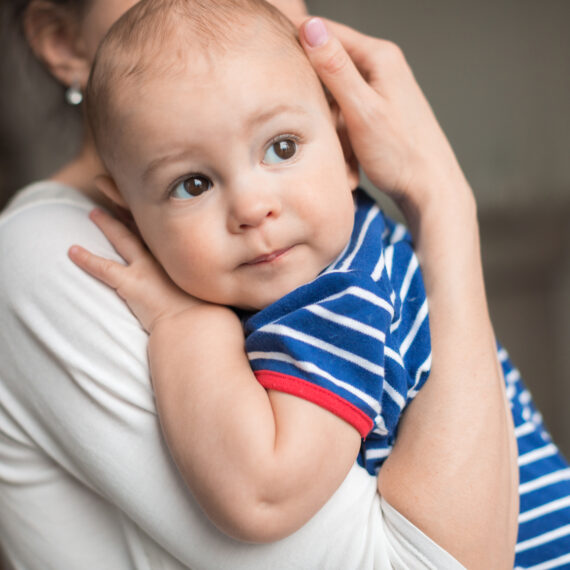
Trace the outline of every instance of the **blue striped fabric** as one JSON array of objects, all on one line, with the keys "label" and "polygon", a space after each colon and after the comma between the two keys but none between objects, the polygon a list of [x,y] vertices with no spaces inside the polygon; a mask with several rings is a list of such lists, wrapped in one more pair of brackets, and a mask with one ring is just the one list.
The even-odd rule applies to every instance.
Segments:
[{"label": "blue striped fabric", "polygon": [[373,473],[390,452],[402,409],[426,380],[429,368],[430,346],[426,299],[421,277],[408,234],[403,227],[387,220],[377,206],[362,193],[358,193],[354,230],[349,244],[337,259],[313,282],[299,288],[245,321],[247,353],[257,378],[265,387],[286,391],[317,403],[342,417],[357,428],[364,439],[361,462]]},{"label": "blue striped fabric", "polygon": [[[404,227],[387,218],[363,192],[357,192],[354,230],[350,242],[335,262],[312,282],[299,288],[268,307],[244,320],[247,353],[253,370],[263,387],[287,392],[317,403],[351,423],[364,438],[359,461],[370,473],[376,473],[391,450],[402,410],[427,380],[431,363],[431,352],[426,294],[410,236]],[[515,425],[519,451],[521,511],[515,568],[570,568],[570,469],[549,436],[527,390],[504,350],[499,346],[499,356],[504,372]]]},{"label": "blue striped fabric", "polygon": [[544,425],[542,417],[535,407],[530,394],[523,384],[520,374],[513,366],[505,350],[499,347],[499,355],[507,385],[507,393],[511,404],[519,452],[520,500],[519,531],[516,553],[516,568],[524,569],[543,570],[554,568],[570,568],[570,468],[551,439]]}]

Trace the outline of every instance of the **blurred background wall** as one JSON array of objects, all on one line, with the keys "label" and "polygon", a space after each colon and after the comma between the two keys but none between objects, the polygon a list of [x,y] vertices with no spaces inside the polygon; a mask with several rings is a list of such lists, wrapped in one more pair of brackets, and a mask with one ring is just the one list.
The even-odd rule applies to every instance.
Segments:
[{"label": "blurred background wall", "polygon": [[[452,144],[477,197],[482,233],[484,262],[491,311],[498,336],[522,372],[554,436],[566,454],[570,457],[570,33],[570,2],[566,0],[481,0],[473,3],[450,0],[307,0],[311,11],[348,23],[367,33],[396,41],[402,48]],[[0,49],[0,201],[4,201],[21,185],[51,172],[72,154],[76,140],[75,120],[60,112],[61,91],[45,82],[29,57],[19,56],[20,51],[5,43]],[[12,26],[5,22],[1,37],[8,40]],[[389,203],[384,202],[386,209],[395,212]]]}]

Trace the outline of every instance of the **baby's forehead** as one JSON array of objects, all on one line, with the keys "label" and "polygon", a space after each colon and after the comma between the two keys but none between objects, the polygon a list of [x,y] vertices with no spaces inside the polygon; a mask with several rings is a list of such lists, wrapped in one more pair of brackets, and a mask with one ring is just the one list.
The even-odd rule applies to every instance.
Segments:
[{"label": "baby's forehead", "polygon": [[133,16],[110,31],[98,55],[87,96],[89,117],[96,139],[108,144],[113,127],[128,111],[132,100],[150,89],[160,97],[160,91],[154,88],[161,82],[173,82],[190,74],[199,80],[200,74],[211,78],[213,71],[223,81],[221,70],[231,65],[252,66],[264,66],[268,81],[286,75],[307,78],[318,85],[318,80],[297,38],[295,29],[289,22],[253,11],[230,11],[231,25],[212,18],[208,12],[205,19],[197,19],[186,8],[193,3],[189,0],[180,13],[179,8],[157,11],[160,0],[146,1],[147,8],[154,11],[137,18]]},{"label": "baby's forehead", "polygon": [[240,80],[240,72],[246,73],[252,70],[261,70],[268,85],[287,81],[292,85],[298,83],[315,86],[316,90],[321,90],[320,84],[304,52],[295,39],[278,34],[272,29],[261,25],[256,28],[251,26],[238,33],[234,33],[220,44],[193,34],[187,34],[182,38],[172,35],[161,43],[161,49],[155,51],[152,45],[141,54],[127,54],[122,66],[126,71],[109,83],[107,103],[115,116],[129,107],[133,97],[152,91],[158,99],[162,99],[161,86],[177,83],[193,84],[198,91],[204,83],[212,88],[212,97],[216,97],[216,88]]},{"label": "baby's forehead", "polygon": [[142,50],[129,50],[125,57],[132,60],[130,65],[164,70],[175,69],[179,66],[197,66],[201,63],[215,65],[226,61],[247,60],[253,65],[266,60],[268,56],[274,56],[276,64],[292,59],[300,66],[309,62],[295,35],[289,30],[277,27],[260,18],[242,19],[235,22],[231,29],[219,35],[204,33],[198,29],[188,29],[183,25],[175,26],[170,33],[161,36],[159,40],[154,42],[146,40]]},{"label": "baby's forehead", "polygon": [[280,26],[263,18],[241,16],[230,29],[218,34],[211,30],[205,31],[199,26],[191,26],[181,22],[172,21],[158,30],[151,27],[143,42],[126,37],[121,41],[110,42],[108,49],[102,55],[102,68],[106,68],[110,73],[101,72],[98,83],[108,95],[123,91],[133,84],[138,89],[143,90],[146,83],[157,79],[168,81],[189,73],[198,77],[200,73],[211,74],[221,67],[234,66],[261,66],[272,60],[273,64],[267,68],[268,81],[276,74],[288,73],[298,75],[305,73],[315,75],[293,30]]}]

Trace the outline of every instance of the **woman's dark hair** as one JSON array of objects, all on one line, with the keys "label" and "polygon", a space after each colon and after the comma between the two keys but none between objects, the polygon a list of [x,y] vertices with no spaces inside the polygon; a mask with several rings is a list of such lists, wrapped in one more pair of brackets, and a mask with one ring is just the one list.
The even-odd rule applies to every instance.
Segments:
[{"label": "woman's dark hair", "polygon": [[[3,87],[0,92],[0,209],[16,189],[29,182],[51,173],[76,153],[82,133],[80,111],[66,104],[63,95],[65,87],[57,83],[41,62],[35,58],[24,30],[25,12],[36,0],[0,0],[0,83]],[[45,3],[82,14],[87,8],[92,0],[41,0]]]},{"label": "woman's dark hair", "polygon": [[[23,25],[25,14],[27,9],[35,0],[11,0],[2,2],[2,16],[8,25],[16,25],[22,35],[24,35]],[[89,3],[89,0],[44,0],[45,2],[64,7],[81,13]]]}]

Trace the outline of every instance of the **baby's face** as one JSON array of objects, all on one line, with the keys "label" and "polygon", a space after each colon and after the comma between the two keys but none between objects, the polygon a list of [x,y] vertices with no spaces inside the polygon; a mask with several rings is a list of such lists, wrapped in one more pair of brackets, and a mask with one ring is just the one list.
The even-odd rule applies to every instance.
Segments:
[{"label": "baby's face", "polygon": [[233,54],[207,61],[193,61],[184,72],[168,74],[144,83],[144,88],[122,97],[129,102],[120,118],[122,129],[115,139],[116,163],[113,174],[148,246],[172,278],[184,290],[207,301],[249,309],[261,309],[297,287],[314,279],[343,249],[352,231],[354,210],[351,191],[355,182],[349,174],[328,106],[317,79],[311,73],[301,56],[282,50],[270,50],[261,45],[254,55]]}]

